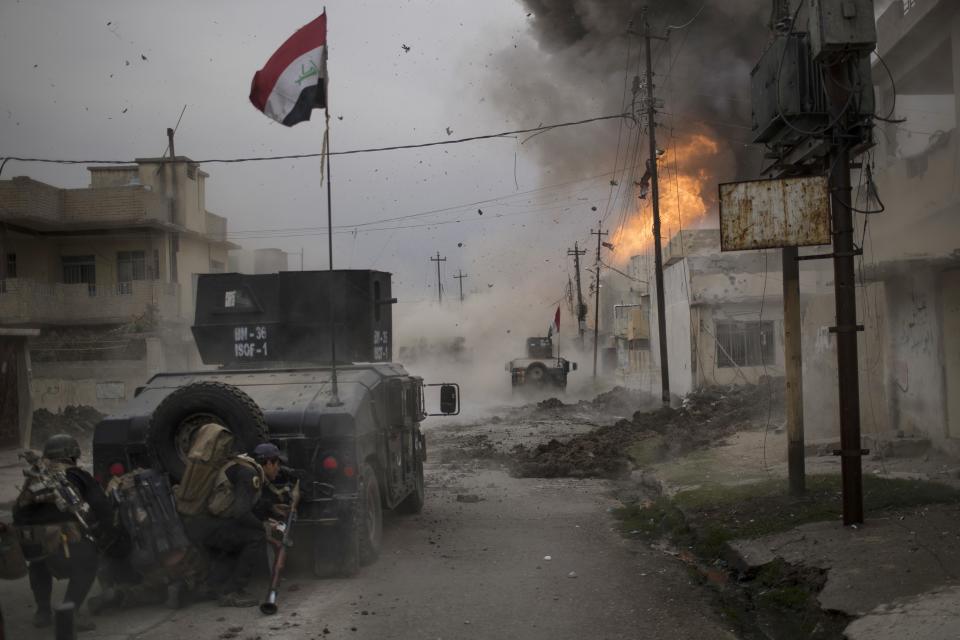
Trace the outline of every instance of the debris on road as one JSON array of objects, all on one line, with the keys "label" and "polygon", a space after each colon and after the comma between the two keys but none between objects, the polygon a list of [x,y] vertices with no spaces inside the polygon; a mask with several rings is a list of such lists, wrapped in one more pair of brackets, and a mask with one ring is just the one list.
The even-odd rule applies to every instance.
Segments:
[{"label": "debris on road", "polygon": [[[611,425],[598,428],[565,441],[554,439],[534,447],[519,445],[514,448],[513,473],[520,477],[590,477],[617,478],[625,476],[635,464],[644,465],[707,446],[759,420],[779,419],[782,405],[782,384],[772,379],[758,385],[707,388],[687,395],[678,409],[662,408],[652,411],[634,413],[631,419],[622,419]],[[615,389],[592,400],[592,405],[621,406],[630,392]]]},{"label": "debris on road", "polygon": [[480,495],[472,494],[457,494],[456,498],[457,502],[468,503],[477,503],[481,501]]}]

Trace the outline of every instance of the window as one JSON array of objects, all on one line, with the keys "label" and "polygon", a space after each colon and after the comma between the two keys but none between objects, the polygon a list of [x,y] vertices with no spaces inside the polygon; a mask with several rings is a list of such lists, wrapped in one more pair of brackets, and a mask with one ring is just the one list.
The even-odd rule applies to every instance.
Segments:
[{"label": "window", "polygon": [[756,322],[717,321],[715,326],[716,334],[716,356],[717,366],[722,368],[738,366],[759,366],[775,364],[775,350],[773,326],[773,321]]},{"label": "window", "polygon": [[17,268],[16,253],[7,253],[6,272],[6,278],[17,278]]},{"label": "window", "polygon": [[81,256],[61,256],[63,275],[63,282],[67,284],[79,284],[86,283],[88,287],[88,293],[92,296],[96,296],[96,276],[95,257],[92,255],[85,255]]},{"label": "window", "polygon": [[117,272],[118,292],[122,294],[128,294],[132,293],[132,281],[146,280],[145,255],[144,251],[121,251],[117,253]]}]

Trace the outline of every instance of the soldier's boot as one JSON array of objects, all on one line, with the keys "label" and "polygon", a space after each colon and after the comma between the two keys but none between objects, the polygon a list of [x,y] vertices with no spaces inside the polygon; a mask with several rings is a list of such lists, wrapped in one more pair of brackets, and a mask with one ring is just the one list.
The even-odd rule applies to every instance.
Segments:
[{"label": "soldier's boot", "polygon": [[95,623],[87,617],[78,613],[74,616],[74,630],[79,633],[82,632],[92,631],[96,629]]},{"label": "soldier's boot", "polygon": [[118,607],[122,605],[123,601],[123,593],[121,589],[110,587],[102,591],[98,595],[92,596],[87,599],[87,607],[89,612],[94,616],[98,615],[110,607]]},{"label": "soldier's boot", "polygon": [[183,582],[175,581],[166,586],[166,607],[172,609],[179,609],[183,607],[186,601],[187,587]]},{"label": "soldier's boot", "polygon": [[35,628],[45,628],[51,626],[53,621],[52,612],[50,609],[39,609],[33,614],[32,623]]}]

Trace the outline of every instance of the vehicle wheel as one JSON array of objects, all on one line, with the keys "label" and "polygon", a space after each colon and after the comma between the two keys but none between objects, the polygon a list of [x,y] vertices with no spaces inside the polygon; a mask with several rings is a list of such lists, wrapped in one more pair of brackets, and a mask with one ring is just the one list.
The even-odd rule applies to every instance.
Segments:
[{"label": "vehicle wheel", "polygon": [[216,423],[224,426],[234,434],[239,450],[248,451],[267,438],[267,426],[261,409],[245,392],[235,386],[218,382],[198,382],[176,389],[162,401],[153,413],[148,430],[147,441],[153,456],[164,470],[170,474],[174,483],[179,482],[185,469],[187,456],[193,436],[198,428],[208,423]]},{"label": "vehicle wheel", "polygon": [[357,526],[360,556],[360,565],[370,564],[376,560],[379,555],[382,541],[383,519],[382,503],[379,488],[378,480],[374,470],[369,464],[364,464],[361,472],[359,487],[360,497],[357,516],[358,520]]},{"label": "vehicle wheel", "polygon": [[540,363],[532,363],[526,370],[526,382],[535,386],[542,386],[547,382],[548,374],[546,367]]},{"label": "vehicle wheel", "polygon": [[422,511],[425,501],[425,490],[423,460],[418,453],[418,457],[415,468],[414,483],[414,489],[395,509],[396,512],[402,514],[416,514]]},{"label": "vehicle wheel", "polygon": [[356,526],[352,523],[345,523],[338,527],[317,526],[313,538],[313,574],[319,578],[348,578],[353,576],[359,571],[359,539]]}]

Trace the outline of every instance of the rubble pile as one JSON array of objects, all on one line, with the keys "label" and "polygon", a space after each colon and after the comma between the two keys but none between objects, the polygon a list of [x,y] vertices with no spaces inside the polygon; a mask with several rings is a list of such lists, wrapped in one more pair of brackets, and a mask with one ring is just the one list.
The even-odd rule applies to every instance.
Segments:
[{"label": "rubble pile", "polygon": [[45,441],[52,435],[63,433],[76,437],[82,446],[90,440],[95,425],[103,419],[104,415],[92,407],[84,405],[76,406],[66,406],[60,413],[55,413],[43,408],[35,410],[33,414],[31,440],[31,447],[37,449],[42,448]]},{"label": "rubble pile", "polygon": [[636,411],[630,419],[623,419],[562,442],[555,439],[532,448],[520,445],[514,448],[513,473],[521,477],[592,477],[615,478],[625,476],[637,462],[650,462],[634,460],[629,450],[639,447],[650,459],[661,460],[707,446],[738,430],[765,423],[769,415],[771,421],[778,420],[782,414],[782,383],[776,380],[768,380],[758,385],[709,388],[689,394],[678,408],[662,408],[651,411]]},{"label": "rubble pile", "polygon": [[653,407],[658,400],[651,395],[642,391],[628,389],[619,385],[610,390],[600,394],[590,401],[582,401],[581,404],[588,405],[604,413],[629,415],[637,411]]}]

